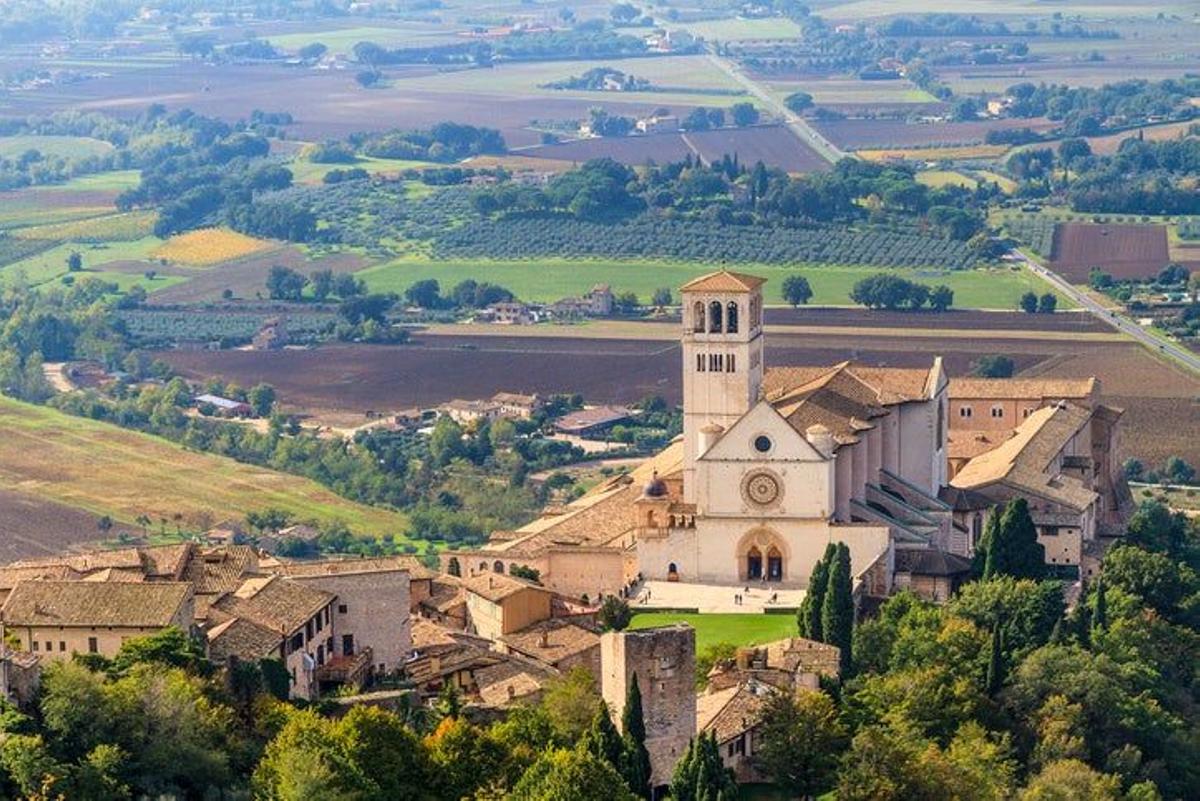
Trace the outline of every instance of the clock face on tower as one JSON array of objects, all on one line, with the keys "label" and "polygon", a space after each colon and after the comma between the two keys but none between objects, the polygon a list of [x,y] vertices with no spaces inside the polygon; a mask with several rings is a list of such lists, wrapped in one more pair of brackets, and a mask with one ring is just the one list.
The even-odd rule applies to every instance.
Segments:
[{"label": "clock face on tower", "polygon": [[750,474],[744,479],[742,488],[744,497],[750,502],[759,506],[767,506],[775,502],[779,497],[781,490],[779,479],[773,474],[765,471],[759,471]]}]

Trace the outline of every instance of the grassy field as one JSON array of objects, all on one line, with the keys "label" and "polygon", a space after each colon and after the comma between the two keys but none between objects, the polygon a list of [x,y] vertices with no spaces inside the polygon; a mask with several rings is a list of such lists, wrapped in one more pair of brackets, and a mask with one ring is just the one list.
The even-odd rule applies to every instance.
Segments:
[{"label": "grassy field", "polygon": [[0,157],[15,158],[30,150],[38,150],[43,156],[73,159],[79,159],[89,156],[102,156],[115,149],[108,142],[88,137],[41,135],[0,136]]},{"label": "grassy field", "polygon": [[153,211],[140,210],[58,223],[34,226],[14,230],[13,236],[24,239],[59,240],[130,241],[140,239],[151,235],[157,214]]},{"label": "grassy field", "polygon": [[878,149],[864,149],[856,152],[859,157],[872,161],[880,161],[898,159],[921,161],[996,159],[1004,155],[1010,149],[1005,145],[986,145],[981,145],[922,148]]},{"label": "grassy field", "polygon": [[658,613],[636,613],[630,628],[639,629],[668,625],[679,622],[689,623],[696,631],[696,648],[699,653],[711,645],[728,642],[738,646],[764,643],[797,635],[796,620],[792,614],[697,614]]},{"label": "grassy field", "polygon": [[778,17],[773,18],[753,19],[732,18],[720,20],[711,20],[680,24],[679,26],[693,35],[712,41],[741,41],[759,39],[791,39],[800,37],[803,31],[798,24],[789,19]]},{"label": "grassy field", "polygon": [[935,102],[936,98],[906,80],[876,81],[866,81],[855,78],[823,78],[800,81],[774,80],[767,81],[777,98],[782,100],[795,91],[805,91],[812,95],[815,103],[820,104],[924,103]]},{"label": "grassy field", "polygon": [[312,162],[305,158],[295,159],[286,166],[292,171],[294,182],[316,184],[322,182],[326,174],[334,170],[362,169],[371,174],[398,174],[410,169],[419,170],[449,166],[444,164],[410,160],[359,157],[353,164],[320,164]]},{"label": "grassy field", "polygon": [[[393,91],[411,90],[452,94],[510,95],[525,97],[546,97],[660,105],[678,104],[727,106],[739,101],[762,103],[748,94],[732,95],[693,94],[686,90],[720,89],[741,90],[741,85],[703,56],[662,56],[664,57],[582,61],[506,63],[483,69],[460,70],[407,77],[401,75],[392,80],[390,87]],[[545,84],[581,75],[589,69],[604,66],[646,79],[660,87],[674,87],[684,91],[606,92],[542,88]]]},{"label": "grassy field", "polygon": [[382,27],[356,27],[274,35],[268,34],[262,37],[281,50],[296,51],[308,44],[318,42],[324,44],[333,54],[349,54],[358,42],[367,41],[387,47],[431,46],[435,44],[455,41],[453,32],[431,28],[423,28],[409,22],[404,28]]},{"label": "grassy field", "polygon": [[343,522],[358,534],[402,533],[407,526],[403,514],[349,502],[309,480],[235,462],[230,459],[191,452],[167,440],[0,397],[0,488],[19,490],[131,524],[142,513],[156,520],[181,514],[184,526],[196,527],[269,507],[285,509],[299,520],[313,520],[319,523]]},{"label": "grassy field", "polygon": [[977,187],[978,183],[975,179],[953,170],[926,170],[916,174],[917,181],[932,188],[936,188],[953,185],[957,185],[973,190]]},{"label": "grassy field", "polygon": [[[436,261],[405,258],[359,272],[373,292],[401,292],[418,280],[434,277],[445,290],[467,278],[501,284],[524,300],[548,302],[584,292],[597,283],[609,283],[615,292],[633,291],[646,303],[657,287],[677,287],[690,279],[715,269],[714,265],[691,262],[546,259],[533,261],[457,260]],[[793,267],[738,265],[731,268],[768,278],[769,282],[765,291],[768,302],[782,302],[781,287],[784,276],[797,273],[807,277],[815,294],[810,303],[824,305],[852,305],[847,297],[855,282],[883,270],[934,285],[944,283],[954,290],[956,308],[1014,309],[1021,294],[1031,289],[1043,292],[1048,288],[1030,274],[1007,269],[959,271],[920,270],[903,268],[891,269],[858,266],[800,265]]]},{"label": "grassy field", "polygon": [[[141,279],[141,275],[133,276],[104,272],[104,264],[120,261],[141,260],[149,258],[150,252],[162,242],[152,236],[125,242],[110,242],[97,244],[65,243],[35,255],[0,268],[0,284],[6,279],[14,280],[22,274],[27,282],[35,285],[55,280],[69,273],[66,262],[71,253],[76,252],[81,254],[86,275],[96,271],[103,273],[106,280],[112,280]],[[154,288],[163,288],[163,284],[156,284]]]},{"label": "grassy field", "polygon": [[41,188],[47,191],[62,192],[85,191],[121,191],[134,188],[140,183],[140,170],[119,170],[115,171],[97,173],[78,177],[64,183]]}]

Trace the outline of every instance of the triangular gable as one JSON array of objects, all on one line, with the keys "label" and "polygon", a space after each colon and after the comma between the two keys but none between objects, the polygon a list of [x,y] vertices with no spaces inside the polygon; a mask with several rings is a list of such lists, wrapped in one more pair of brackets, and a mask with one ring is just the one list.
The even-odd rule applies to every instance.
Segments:
[{"label": "triangular gable", "polygon": [[[814,462],[827,460],[811,444],[784,419],[771,403],[761,399],[729,429],[721,437],[715,445],[701,457],[700,461],[789,461]],[[772,439],[773,447],[769,453],[760,453],[754,449],[753,440],[760,435],[766,435]]]}]

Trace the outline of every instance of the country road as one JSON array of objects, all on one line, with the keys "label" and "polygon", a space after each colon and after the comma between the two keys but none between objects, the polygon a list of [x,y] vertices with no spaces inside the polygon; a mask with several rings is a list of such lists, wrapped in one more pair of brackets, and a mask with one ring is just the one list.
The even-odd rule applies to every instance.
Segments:
[{"label": "country road", "polygon": [[1183,346],[1157,338],[1148,332],[1141,326],[1121,313],[1107,309],[1087,294],[1038,262],[1020,249],[1014,249],[1014,254],[1021,260],[1036,274],[1051,284],[1058,291],[1098,318],[1119,331],[1131,337],[1147,348],[1170,357],[1174,361],[1183,365],[1195,373],[1200,374],[1200,355]]},{"label": "country road", "polygon": [[799,115],[787,108],[785,104],[772,95],[768,90],[749,77],[733,63],[713,53],[708,53],[711,62],[743,86],[752,94],[769,107],[771,111],[782,119],[795,136],[829,162],[834,163],[848,155],[837,147],[813,128]]}]

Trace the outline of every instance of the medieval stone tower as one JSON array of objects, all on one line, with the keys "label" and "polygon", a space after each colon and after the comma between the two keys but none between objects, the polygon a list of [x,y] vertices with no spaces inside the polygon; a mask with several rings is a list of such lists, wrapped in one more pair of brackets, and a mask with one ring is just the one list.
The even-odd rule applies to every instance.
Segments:
[{"label": "medieval stone tower", "polygon": [[695,631],[685,623],[666,627],[606,633],[601,636],[601,688],[603,697],[613,711],[615,721],[620,725],[629,686],[636,674],[643,705],[643,714],[652,769],[651,786],[656,788],[669,784],[675,764],[684,753],[690,740],[696,734],[696,698],[694,686],[695,662]]},{"label": "medieval stone tower", "polygon": [[758,398],[763,379],[762,290],[764,280],[750,275],[721,271],[696,279],[681,287],[683,322],[682,352],[683,356],[684,454],[683,494],[685,502],[695,503],[695,463],[700,454],[703,429],[708,428],[710,434],[727,429],[747,412]]}]

